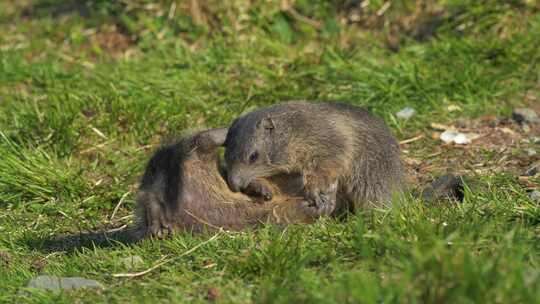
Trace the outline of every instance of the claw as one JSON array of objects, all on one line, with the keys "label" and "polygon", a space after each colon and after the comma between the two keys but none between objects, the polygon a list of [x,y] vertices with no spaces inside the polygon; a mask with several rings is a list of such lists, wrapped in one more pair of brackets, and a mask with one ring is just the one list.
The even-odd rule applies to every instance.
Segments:
[{"label": "claw", "polygon": [[272,192],[265,186],[261,184],[260,185],[260,191],[259,191],[261,195],[265,201],[269,201],[272,200],[273,196]]},{"label": "claw", "polygon": [[247,194],[251,196],[260,197],[264,199],[262,200],[268,201],[272,200],[273,196],[272,192],[264,185],[258,182],[254,181],[249,184],[246,188],[242,190],[245,194]]},{"label": "claw", "polygon": [[308,197],[309,206],[313,209],[317,215],[330,215],[334,210],[336,206],[336,197],[337,183],[333,183],[326,191],[322,191],[315,189]]}]

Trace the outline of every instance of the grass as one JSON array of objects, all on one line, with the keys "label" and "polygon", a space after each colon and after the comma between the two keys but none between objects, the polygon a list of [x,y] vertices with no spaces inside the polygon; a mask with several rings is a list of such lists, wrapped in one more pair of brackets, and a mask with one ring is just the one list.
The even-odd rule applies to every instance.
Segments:
[{"label": "grass", "polygon": [[[133,246],[114,243],[51,249],[48,245],[55,236],[130,224],[137,184],[148,158],[161,142],[171,140],[187,129],[226,125],[242,112],[287,99],[337,100],[367,107],[386,120],[400,139],[430,133],[430,122],[447,123],[491,115],[507,118],[514,106],[530,105],[538,100],[540,17],[536,1],[494,1],[488,5],[479,1],[396,1],[383,12],[386,1],[372,1],[363,9],[353,1],[287,1],[258,4],[240,0],[228,5],[215,0],[196,5],[188,1],[42,1],[0,2],[0,138],[0,302],[12,303],[133,302],[209,302],[404,303],[540,303],[540,208],[513,173],[489,171],[476,176],[485,187],[467,191],[462,205],[426,206],[414,199],[389,210],[366,211],[343,221],[324,219],[311,226],[291,226],[284,230],[269,226],[256,231],[224,233],[191,253],[181,255],[212,236],[181,234],[165,241],[147,240]],[[27,297],[19,293],[27,281],[39,274],[86,277],[101,281],[106,290],[56,294],[33,292]],[[167,255],[173,260],[139,278],[116,278],[111,275],[128,271],[120,260],[131,255],[140,255],[145,261],[137,270],[145,270]],[[428,137],[407,147],[410,153],[428,163],[427,147],[437,147],[439,142]],[[412,120],[397,120],[393,114],[407,105],[418,111]],[[484,150],[478,157],[493,158],[497,151]],[[111,214],[123,196],[124,200],[113,220]],[[462,111],[448,112],[448,105],[458,105]],[[527,152],[513,151],[520,158]]]}]

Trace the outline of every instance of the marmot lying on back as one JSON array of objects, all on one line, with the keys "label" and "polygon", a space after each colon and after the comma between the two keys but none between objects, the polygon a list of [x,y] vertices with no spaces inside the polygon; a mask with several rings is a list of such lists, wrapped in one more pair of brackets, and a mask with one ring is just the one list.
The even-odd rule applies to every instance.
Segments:
[{"label": "marmot lying on back", "polygon": [[244,189],[259,189],[263,196],[270,198],[272,191],[257,183],[255,179],[285,173],[302,175],[304,196],[319,214],[329,214],[335,210],[336,200],[347,203],[347,209],[376,207],[390,201],[393,195],[403,189],[404,171],[400,156],[399,145],[389,129],[382,120],[373,116],[363,109],[348,104],[334,103],[288,102],[256,110],[235,120],[230,127],[226,140],[225,161],[227,166],[229,187],[234,191],[244,191]]},{"label": "marmot lying on back", "polygon": [[301,192],[301,180],[288,177],[281,183],[279,176],[270,181],[258,180],[275,194],[271,200],[260,204],[255,203],[255,199],[241,193],[235,193],[230,190],[225,179],[220,172],[217,150],[225,140],[227,129],[214,129],[183,137],[177,144],[164,147],[156,152],[149,162],[141,182],[137,199],[138,218],[137,239],[148,235],[163,237],[176,230],[186,230],[197,231],[220,228],[235,230],[256,226],[266,222],[282,224],[291,223],[309,223],[314,221],[316,216],[308,206],[308,202],[297,195]]}]

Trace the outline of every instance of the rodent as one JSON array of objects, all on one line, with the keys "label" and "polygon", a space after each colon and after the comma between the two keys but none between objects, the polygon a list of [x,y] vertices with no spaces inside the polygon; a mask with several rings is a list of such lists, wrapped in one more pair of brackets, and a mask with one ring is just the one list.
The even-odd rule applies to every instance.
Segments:
[{"label": "rodent", "polygon": [[[271,198],[261,204],[260,199],[231,191],[226,183],[227,173],[218,162],[217,149],[224,143],[227,129],[223,128],[204,131],[182,137],[176,144],[166,146],[155,152],[147,165],[138,190],[135,225],[114,232],[101,231],[58,237],[51,242],[52,247],[62,249],[68,244],[73,245],[87,244],[91,248],[100,243],[107,243],[111,240],[123,243],[132,243],[151,236],[164,237],[175,231],[200,231],[224,228],[234,230],[258,226],[266,222],[279,224],[298,223],[313,223],[319,215],[302,196],[303,190],[302,176],[298,174],[279,174],[269,178],[252,180],[272,194]],[[463,200],[464,192],[464,178],[451,175],[443,175],[412,196],[421,198],[430,205],[439,200],[447,198],[458,202]],[[339,216],[347,213],[347,208],[338,208],[332,215]]]},{"label": "rodent", "polygon": [[319,214],[331,214],[336,208],[336,201],[346,205],[340,207],[353,211],[359,208],[379,207],[391,201],[393,195],[402,191],[404,182],[404,169],[400,157],[399,144],[383,120],[372,115],[366,110],[349,104],[333,102],[318,103],[302,101],[291,101],[252,111],[234,120],[228,131],[225,143],[225,160],[228,173],[228,183],[232,191],[243,191],[246,187],[263,188],[266,197],[271,197],[270,190],[257,185],[256,178],[267,177],[277,174],[301,174],[303,183],[304,196]]},{"label": "rodent", "polygon": [[148,236],[164,237],[177,230],[199,231],[222,228],[230,230],[238,230],[259,225],[266,222],[277,223],[310,223],[317,219],[306,201],[298,195],[301,191],[301,180],[289,177],[282,179],[278,177],[258,181],[274,193],[272,200],[256,203],[256,199],[241,193],[234,193],[229,189],[219,163],[218,148],[224,143],[227,132],[226,127],[199,132],[183,137],[175,144],[164,147],[157,151],[149,161],[141,181],[137,197],[137,216],[139,239]]}]

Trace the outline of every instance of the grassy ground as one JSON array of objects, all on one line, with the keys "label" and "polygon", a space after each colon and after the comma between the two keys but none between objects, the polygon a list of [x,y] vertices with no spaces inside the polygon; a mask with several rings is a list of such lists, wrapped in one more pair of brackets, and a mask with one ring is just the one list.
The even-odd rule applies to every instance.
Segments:
[{"label": "grassy ground", "polygon": [[[520,179],[516,176],[539,156],[529,156],[526,151],[539,148],[532,138],[540,135],[537,127],[528,132],[507,120],[514,106],[539,107],[540,9],[536,1],[432,1],[268,1],[257,5],[241,0],[226,5],[218,1],[180,1],[35,1],[0,1],[0,302],[12,303],[131,302],[241,302],[373,303],[390,302],[465,303],[540,303],[540,205],[528,197],[525,189],[538,187],[539,178]],[[226,125],[243,111],[289,99],[338,100],[366,106],[385,119],[401,140],[424,134],[424,138],[403,146],[404,156],[417,182],[449,170],[474,175],[485,187],[468,191],[461,205],[427,206],[414,199],[395,208],[362,213],[340,222],[325,218],[313,226],[292,226],[283,231],[273,227],[239,233],[221,233],[205,244],[213,235],[178,235],[166,241],[149,240],[131,246],[114,243],[51,249],[49,245],[52,238],[97,229],[110,229],[130,223],[138,179],[153,150],[187,129]],[[25,297],[18,293],[28,280],[41,273],[97,279],[107,287],[102,291],[51,294],[34,292]],[[465,147],[443,146],[431,136],[433,122],[451,125],[464,122],[470,129],[498,136]],[[165,257],[177,258],[139,278],[114,278],[112,274],[128,271],[120,259],[137,254],[145,260],[136,270],[148,269]],[[393,113],[406,106],[414,107],[418,113],[409,121],[396,120]]]}]

